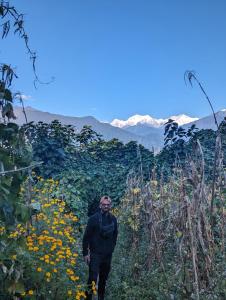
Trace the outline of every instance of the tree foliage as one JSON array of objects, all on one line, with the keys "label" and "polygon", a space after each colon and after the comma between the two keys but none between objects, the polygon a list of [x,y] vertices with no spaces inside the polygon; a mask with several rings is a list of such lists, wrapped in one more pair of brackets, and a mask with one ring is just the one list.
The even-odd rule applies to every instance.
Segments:
[{"label": "tree foliage", "polygon": [[72,126],[68,125],[61,125],[59,121],[55,120],[50,124],[39,122],[36,124],[31,123],[24,125],[23,129],[24,129],[26,136],[32,147],[33,159],[36,161],[43,163],[41,167],[35,169],[38,174],[42,175],[44,178],[53,177],[60,172],[70,164],[71,152],[74,146],[75,140],[75,132]]},{"label": "tree foliage", "polygon": [[75,190],[74,198],[80,197],[84,203],[88,203],[90,213],[95,211],[99,200],[102,195],[107,194],[112,197],[114,203],[117,204],[124,193],[126,188],[127,175],[132,172],[137,172],[146,180],[150,179],[150,175],[154,164],[154,154],[135,142],[131,142],[124,144],[116,139],[108,141],[103,140],[100,135],[93,131],[91,127],[85,126],[78,134],[73,127],[60,124],[57,120],[49,124],[40,122],[37,124],[29,124],[25,125],[26,135],[32,146],[33,152],[33,160],[40,161],[44,163],[35,170],[45,178],[52,177],[60,179],[71,188]]},{"label": "tree foliage", "polygon": [[[213,175],[214,156],[215,150],[215,144],[217,132],[211,129],[206,129],[198,130],[194,125],[186,130],[178,126],[178,124],[172,120],[170,120],[166,123],[165,132],[165,147],[161,151],[156,157],[157,171],[159,177],[163,176],[164,180],[165,179],[169,178],[170,174],[172,174],[173,170],[179,166],[182,167],[186,167],[186,159],[193,156],[195,144],[198,139],[201,144],[206,164],[205,173],[207,181],[212,179]],[[226,146],[224,142],[226,138],[225,129],[226,124],[225,119],[220,125],[219,130],[221,137],[222,143],[222,147],[224,154],[224,165],[226,165],[225,156],[226,158]]]}]

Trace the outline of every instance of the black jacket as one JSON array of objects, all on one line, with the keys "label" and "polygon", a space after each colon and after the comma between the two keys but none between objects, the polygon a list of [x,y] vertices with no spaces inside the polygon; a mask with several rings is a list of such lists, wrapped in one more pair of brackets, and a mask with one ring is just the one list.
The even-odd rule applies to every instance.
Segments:
[{"label": "black jacket", "polygon": [[[91,253],[100,254],[111,254],[114,250],[116,243],[118,231],[117,225],[117,221],[116,217],[109,213],[107,214],[102,214],[101,212],[97,212],[89,218],[88,222],[83,238],[83,256],[86,256],[88,254],[88,250],[89,248]],[[114,223],[114,230],[109,238],[104,238],[101,234],[101,225],[100,218],[101,217],[102,224],[103,226]]]}]

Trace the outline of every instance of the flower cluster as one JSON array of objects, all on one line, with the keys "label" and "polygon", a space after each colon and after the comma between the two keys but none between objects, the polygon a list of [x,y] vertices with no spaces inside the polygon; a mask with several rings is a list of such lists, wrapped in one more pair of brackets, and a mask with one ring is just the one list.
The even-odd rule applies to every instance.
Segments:
[{"label": "flower cluster", "polygon": [[92,281],[92,287],[91,285],[92,291],[92,292],[95,296],[97,294],[95,281]]},{"label": "flower cluster", "polygon": [[10,233],[9,238],[11,238],[16,239],[22,236],[26,233],[26,229],[24,228],[22,224],[17,224],[16,229],[16,230]]},{"label": "flower cluster", "polygon": [[4,232],[5,234],[5,227],[4,226],[0,226],[0,234],[1,236]]},{"label": "flower cluster", "polygon": [[29,279],[30,285],[26,288],[26,292],[20,294],[26,298],[33,297],[37,295],[41,295],[45,297],[47,292],[59,299],[66,299],[70,298],[78,300],[86,298],[85,294],[81,287],[85,285],[78,284],[80,279],[77,274],[76,266],[78,254],[75,250],[78,249],[77,241],[78,229],[77,230],[78,217],[68,209],[64,200],[60,199],[55,195],[58,188],[58,182],[52,179],[46,180],[38,176],[38,181],[32,192],[31,206],[39,208],[35,215],[33,215],[31,224],[26,231],[21,224],[18,224],[15,232],[11,233],[10,237],[13,238],[26,233],[26,246],[30,259],[30,271],[32,275]]}]

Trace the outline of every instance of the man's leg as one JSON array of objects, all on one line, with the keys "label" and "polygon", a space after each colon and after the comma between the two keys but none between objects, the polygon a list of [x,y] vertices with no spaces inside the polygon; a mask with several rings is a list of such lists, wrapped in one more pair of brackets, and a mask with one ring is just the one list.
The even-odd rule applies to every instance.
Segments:
[{"label": "man's leg", "polygon": [[104,257],[101,261],[99,271],[99,275],[98,292],[98,300],[104,300],[105,290],[106,282],[108,278],[109,273],[111,268],[111,255]]},{"label": "man's leg", "polygon": [[92,282],[93,280],[96,284],[99,271],[100,265],[100,256],[96,254],[92,254],[90,255],[89,272],[89,276],[87,284],[88,284],[88,288],[86,294],[87,298],[85,299],[90,300],[92,299],[92,289],[91,291]]}]

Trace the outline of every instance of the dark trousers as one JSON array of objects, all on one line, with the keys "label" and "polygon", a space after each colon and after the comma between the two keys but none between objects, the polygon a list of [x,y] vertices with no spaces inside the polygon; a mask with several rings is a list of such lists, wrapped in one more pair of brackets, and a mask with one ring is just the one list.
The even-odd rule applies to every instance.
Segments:
[{"label": "dark trousers", "polygon": [[[96,284],[97,282],[98,275],[99,275],[98,288],[98,299],[99,299],[103,300],[104,298],[106,282],[111,268],[111,261],[112,255],[110,254],[99,254],[91,253],[90,257],[89,270],[88,286],[92,286],[92,282],[93,280]],[[92,292],[90,291],[88,292],[87,293],[87,300],[91,300],[92,298]]]}]

